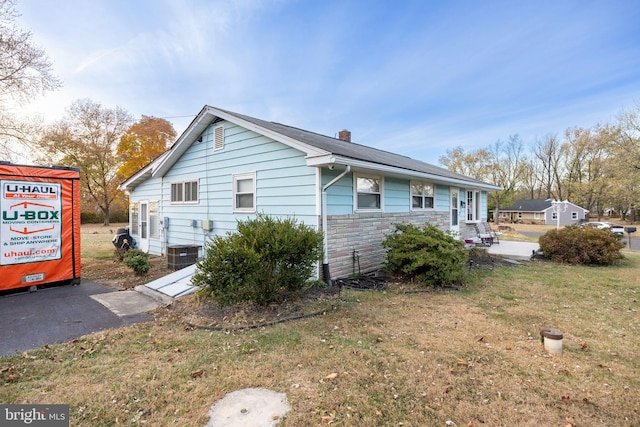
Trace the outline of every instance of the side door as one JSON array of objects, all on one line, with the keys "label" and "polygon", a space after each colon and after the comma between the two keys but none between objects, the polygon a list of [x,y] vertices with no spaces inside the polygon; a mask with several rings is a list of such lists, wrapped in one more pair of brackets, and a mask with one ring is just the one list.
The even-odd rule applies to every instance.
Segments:
[{"label": "side door", "polygon": [[455,235],[459,235],[459,188],[450,188],[450,229],[451,233]]}]

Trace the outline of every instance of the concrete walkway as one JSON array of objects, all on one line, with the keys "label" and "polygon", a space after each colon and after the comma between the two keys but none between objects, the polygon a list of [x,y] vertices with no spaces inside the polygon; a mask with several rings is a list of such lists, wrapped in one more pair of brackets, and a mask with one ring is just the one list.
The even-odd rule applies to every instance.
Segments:
[{"label": "concrete walkway", "polygon": [[487,252],[493,255],[516,260],[529,260],[533,251],[539,250],[539,244],[532,242],[513,241],[505,240],[500,240],[500,242],[487,247]]}]

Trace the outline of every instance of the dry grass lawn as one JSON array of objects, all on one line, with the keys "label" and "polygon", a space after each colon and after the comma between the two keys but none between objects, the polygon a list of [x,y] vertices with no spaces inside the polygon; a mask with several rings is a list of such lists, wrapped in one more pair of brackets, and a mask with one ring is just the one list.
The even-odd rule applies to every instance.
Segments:
[{"label": "dry grass lawn", "polygon": [[[304,309],[294,302],[296,312],[322,314],[261,326],[284,317],[283,308],[271,307],[255,310],[248,307],[222,312],[192,296],[156,312],[156,321],[90,335],[75,341],[0,359],[0,403],[70,403],[72,426],[146,425],[151,426],[205,426],[209,407],[229,392],[248,387],[262,387],[285,393],[292,409],[279,426],[345,425],[349,426],[483,426],[640,426],[640,314],[639,256],[631,255],[619,266],[604,268],[562,266],[541,262],[480,272],[461,290],[423,290],[409,284],[393,283],[386,292],[344,290],[338,295],[319,296],[306,301]],[[564,333],[564,355],[548,356],[540,341],[540,328],[557,328]]]}]

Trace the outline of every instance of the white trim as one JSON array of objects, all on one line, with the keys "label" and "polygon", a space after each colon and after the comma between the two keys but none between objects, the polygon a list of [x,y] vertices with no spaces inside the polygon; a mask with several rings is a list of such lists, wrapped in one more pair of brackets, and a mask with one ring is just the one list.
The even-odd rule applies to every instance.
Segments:
[{"label": "white trim", "polygon": [[[256,172],[251,172],[249,173],[241,173],[232,175],[232,201],[233,205],[232,208],[234,213],[256,213],[256,192],[257,194]],[[238,194],[237,189],[237,182],[243,180],[249,180],[249,178],[252,182],[253,186],[252,191],[253,199],[251,208],[241,208],[237,207],[236,198]],[[249,194],[248,192],[243,194]]]},{"label": "white trim", "polygon": [[484,183],[448,177],[430,173],[420,172],[402,168],[364,161],[351,158],[333,155],[315,157],[307,157],[307,166],[325,166],[329,164],[344,165],[350,165],[353,172],[358,172],[378,175],[391,176],[407,179],[426,180],[435,184],[450,185],[455,185],[462,188],[471,188],[492,191],[501,190],[501,187]]},{"label": "white trim", "polygon": [[[379,175],[365,174],[357,173],[353,173],[353,194],[354,212],[384,212],[384,177]],[[358,178],[374,179],[379,181],[379,192],[366,193],[364,192],[361,194],[379,194],[380,200],[378,208],[360,208],[358,205],[358,191],[357,184]]]},{"label": "white trim", "polygon": [[[171,205],[192,205],[199,204],[200,197],[199,196],[200,188],[199,179],[194,179],[196,180],[176,181],[170,183],[169,192],[169,201]],[[185,201],[186,195],[186,184],[191,184],[195,183],[197,187],[196,195],[197,199],[193,200]],[[181,185],[182,189],[181,194],[181,200],[173,200],[173,185]]]},{"label": "white trim", "polygon": [[[436,196],[435,198],[436,190],[436,186],[434,183],[425,181],[417,180],[410,180],[409,187],[410,185],[410,210],[415,211],[428,211],[435,210],[435,206]],[[432,189],[432,196],[427,196],[423,194],[419,194],[414,195],[422,198],[423,206],[424,204],[425,198],[430,197],[432,200],[432,207],[425,207],[425,206],[417,208],[413,206],[413,196],[414,198],[413,188],[414,184],[419,185],[429,185]]]},{"label": "white trim", "polygon": [[[466,188],[464,192],[465,209],[464,220],[467,223],[476,223],[481,221],[480,203],[481,201],[481,192],[474,188],[470,189]],[[469,193],[472,193],[472,199],[470,204]],[[471,218],[469,218],[469,213],[471,213]]]}]

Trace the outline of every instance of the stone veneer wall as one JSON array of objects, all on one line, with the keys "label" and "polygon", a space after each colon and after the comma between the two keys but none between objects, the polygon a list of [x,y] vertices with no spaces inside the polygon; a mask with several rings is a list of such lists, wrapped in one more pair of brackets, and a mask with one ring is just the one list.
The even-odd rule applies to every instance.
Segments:
[{"label": "stone veneer wall", "polygon": [[386,251],[382,246],[382,242],[388,234],[394,230],[393,224],[400,223],[410,223],[420,227],[427,222],[435,225],[439,228],[445,230],[449,229],[449,212],[427,211],[423,212],[391,213],[360,213],[345,215],[329,215],[327,219],[328,229],[329,267],[332,278],[347,277],[358,271],[358,266],[354,259],[354,251],[358,251],[359,255],[360,269],[362,273],[371,272],[382,268],[386,259]]}]

